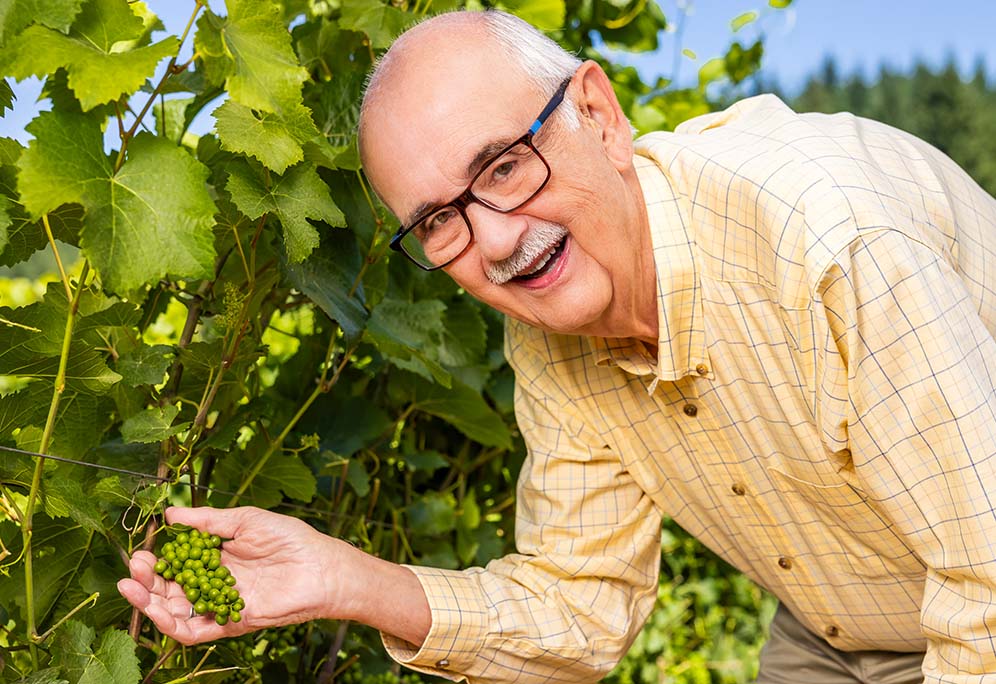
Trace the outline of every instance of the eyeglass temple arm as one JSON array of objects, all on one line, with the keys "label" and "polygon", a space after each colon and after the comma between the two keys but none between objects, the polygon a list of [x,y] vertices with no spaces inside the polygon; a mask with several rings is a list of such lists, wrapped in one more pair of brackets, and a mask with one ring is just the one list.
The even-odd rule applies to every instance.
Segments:
[{"label": "eyeglass temple arm", "polygon": [[547,119],[563,100],[565,95],[566,90],[572,79],[567,77],[561,84],[552,98],[529,129],[529,134],[535,135]]}]

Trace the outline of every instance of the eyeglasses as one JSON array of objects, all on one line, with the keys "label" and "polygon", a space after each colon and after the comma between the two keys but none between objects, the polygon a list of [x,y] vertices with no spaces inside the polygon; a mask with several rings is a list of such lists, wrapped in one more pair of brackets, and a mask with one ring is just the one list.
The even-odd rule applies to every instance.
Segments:
[{"label": "eyeglasses", "polygon": [[449,203],[428,209],[396,233],[390,241],[391,249],[402,252],[420,268],[430,271],[445,267],[462,254],[473,240],[473,231],[465,209],[474,202],[500,213],[509,213],[518,209],[533,199],[546,186],[551,174],[550,167],[534,145],[533,140],[540,128],[563,100],[571,78],[566,78],[526,133],[485,162],[483,167],[473,178],[463,193]]}]

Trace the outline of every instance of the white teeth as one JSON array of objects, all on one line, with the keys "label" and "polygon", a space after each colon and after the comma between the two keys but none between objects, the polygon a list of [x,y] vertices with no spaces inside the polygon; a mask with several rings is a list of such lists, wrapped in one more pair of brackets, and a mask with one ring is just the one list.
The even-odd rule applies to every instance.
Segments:
[{"label": "white teeth", "polygon": [[546,255],[541,261],[536,264],[536,266],[528,271],[519,275],[530,275],[535,273],[542,269],[551,259],[556,248],[555,245]]}]

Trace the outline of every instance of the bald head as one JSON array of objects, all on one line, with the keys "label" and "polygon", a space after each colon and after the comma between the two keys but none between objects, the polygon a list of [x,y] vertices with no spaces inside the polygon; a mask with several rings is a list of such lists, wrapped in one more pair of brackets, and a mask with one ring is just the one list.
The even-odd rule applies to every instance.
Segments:
[{"label": "bald head", "polygon": [[[364,143],[379,133],[376,113],[390,110],[399,104],[399,90],[419,92],[421,107],[431,106],[431,98],[448,95],[446,84],[465,74],[472,63],[486,61],[496,70],[490,72],[490,78],[514,78],[522,87],[535,93],[548,95],[581,64],[581,60],[567,52],[532,26],[515,16],[495,10],[481,12],[461,11],[442,14],[415,25],[400,36],[378,62],[369,78],[362,104],[359,129],[361,155],[366,162],[369,146]],[[562,112],[569,125],[576,126],[579,120],[569,100]]]}]

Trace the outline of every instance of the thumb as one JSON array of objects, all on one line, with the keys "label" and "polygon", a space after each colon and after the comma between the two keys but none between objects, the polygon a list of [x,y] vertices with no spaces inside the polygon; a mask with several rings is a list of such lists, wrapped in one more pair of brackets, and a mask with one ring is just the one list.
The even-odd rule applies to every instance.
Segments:
[{"label": "thumb", "polygon": [[169,507],[164,514],[169,524],[181,524],[190,526],[207,533],[217,535],[224,538],[235,538],[257,509],[249,507],[241,507],[225,509],[220,508],[204,507],[191,508],[187,507]]}]

